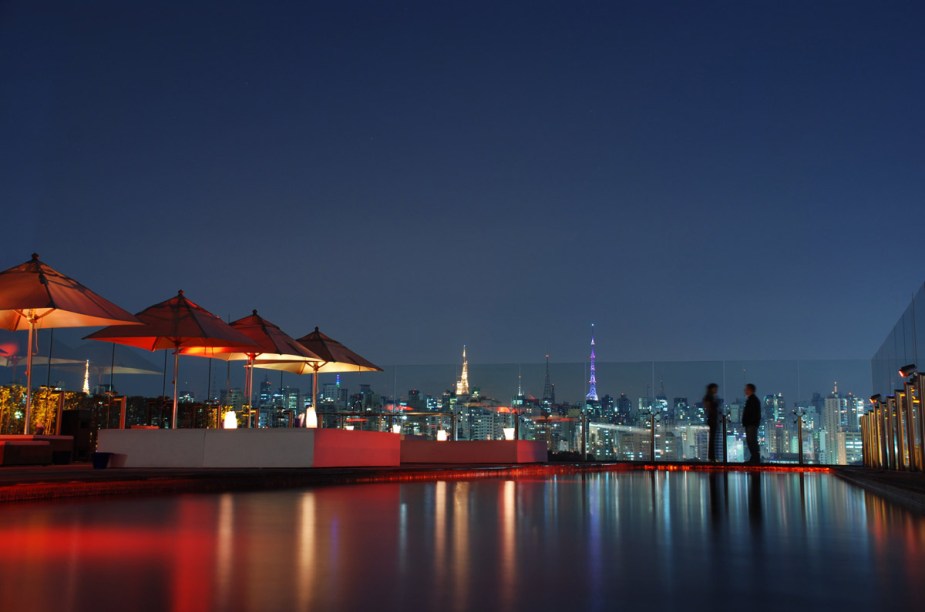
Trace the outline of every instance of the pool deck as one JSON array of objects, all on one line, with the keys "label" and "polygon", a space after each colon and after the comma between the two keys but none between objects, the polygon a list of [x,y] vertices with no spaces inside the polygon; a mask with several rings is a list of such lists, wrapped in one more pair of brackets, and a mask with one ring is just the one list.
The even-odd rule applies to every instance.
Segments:
[{"label": "pool deck", "polygon": [[89,464],[0,468],[0,503],[111,496],[163,495],[185,493],[218,493],[236,491],[259,491],[343,484],[512,477],[543,477],[590,472],[622,472],[656,470],[668,471],[755,472],[818,472],[831,473],[855,485],[919,514],[925,515],[925,473],[889,472],[858,467],[843,467],[780,465],[749,466],[741,464],[662,463],[553,463],[535,465],[474,465],[470,466],[420,465],[389,468],[297,468],[229,469],[127,468],[94,470]]}]

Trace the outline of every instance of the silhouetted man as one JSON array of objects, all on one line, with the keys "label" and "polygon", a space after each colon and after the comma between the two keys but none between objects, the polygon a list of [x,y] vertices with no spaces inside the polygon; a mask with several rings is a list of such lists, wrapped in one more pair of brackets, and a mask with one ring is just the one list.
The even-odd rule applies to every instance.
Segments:
[{"label": "silhouetted man", "polygon": [[760,451],[758,441],[758,430],[761,420],[761,405],[760,401],[755,394],[756,388],[754,384],[749,383],[745,387],[745,393],[747,397],[742,416],[742,424],[745,430],[747,446],[750,454],[749,460],[747,463],[755,465],[760,464]]},{"label": "silhouetted man", "polygon": [[702,402],[704,408],[707,424],[709,428],[708,449],[708,459],[711,463],[716,461],[716,451],[717,431],[719,420],[721,401],[718,396],[718,384],[712,383],[707,386],[705,395]]}]

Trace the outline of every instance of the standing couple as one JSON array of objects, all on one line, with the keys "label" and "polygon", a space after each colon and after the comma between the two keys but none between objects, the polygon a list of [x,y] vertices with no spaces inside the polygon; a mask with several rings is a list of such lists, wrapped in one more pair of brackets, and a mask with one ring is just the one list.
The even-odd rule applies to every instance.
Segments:
[{"label": "standing couple", "polygon": [[[758,430],[761,420],[761,404],[755,393],[756,389],[754,384],[749,383],[745,387],[746,402],[742,415],[742,424],[746,433],[746,441],[750,456],[748,463],[755,465],[760,464],[760,451],[758,443]],[[718,384],[712,383],[707,386],[706,393],[703,399],[703,405],[709,430],[708,451],[708,459],[712,462],[716,462],[716,443],[717,431],[722,412],[722,399],[718,397]]]}]

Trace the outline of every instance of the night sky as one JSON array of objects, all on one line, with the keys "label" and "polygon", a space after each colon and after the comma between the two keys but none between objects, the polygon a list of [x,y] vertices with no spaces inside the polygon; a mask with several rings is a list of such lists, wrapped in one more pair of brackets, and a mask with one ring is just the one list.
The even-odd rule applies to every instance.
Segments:
[{"label": "night sky", "polygon": [[922,194],[925,189],[925,5],[918,2],[250,2],[46,2],[32,0],[0,2],[0,200],[3,212],[0,269],[26,261],[32,252],[133,313],[185,289],[188,297],[222,317],[242,318],[254,308],[295,337],[317,326],[382,365],[455,363],[464,342],[474,363],[540,363],[547,351],[559,362],[579,362],[587,356],[589,325],[596,322],[599,358],[605,361],[818,358],[869,359],[924,279]]}]

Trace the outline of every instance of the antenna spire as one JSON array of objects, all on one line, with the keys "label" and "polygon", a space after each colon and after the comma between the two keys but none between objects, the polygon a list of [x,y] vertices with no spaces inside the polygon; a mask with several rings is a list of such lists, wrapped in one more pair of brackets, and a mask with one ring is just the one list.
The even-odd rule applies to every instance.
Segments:
[{"label": "antenna spire", "polygon": [[585,400],[595,402],[599,401],[596,386],[596,358],[595,349],[594,326],[592,322],[591,327],[591,341],[590,364],[589,369],[590,373],[589,384],[589,390]]}]

